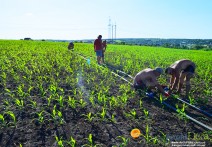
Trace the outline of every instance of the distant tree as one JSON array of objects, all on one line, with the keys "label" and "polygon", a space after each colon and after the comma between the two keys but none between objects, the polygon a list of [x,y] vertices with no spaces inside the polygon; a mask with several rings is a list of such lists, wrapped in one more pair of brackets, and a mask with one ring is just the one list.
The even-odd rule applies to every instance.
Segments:
[{"label": "distant tree", "polygon": [[199,50],[204,48],[204,46],[200,45],[194,45],[194,49]]}]

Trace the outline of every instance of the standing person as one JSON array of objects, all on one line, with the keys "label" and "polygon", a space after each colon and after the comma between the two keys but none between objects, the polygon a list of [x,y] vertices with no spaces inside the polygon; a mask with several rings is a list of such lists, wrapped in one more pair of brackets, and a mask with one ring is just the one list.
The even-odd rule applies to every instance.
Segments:
[{"label": "standing person", "polygon": [[186,81],[186,97],[188,97],[191,88],[190,84],[190,80],[194,75],[195,70],[196,66],[195,63],[190,60],[185,59],[179,60],[172,64],[170,67],[166,68],[165,73],[169,75],[171,75],[170,82],[170,89],[171,91],[175,90],[178,85],[177,93],[181,93],[181,91],[184,81]]},{"label": "standing person", "polygon": [[136,74],[136,76],[134,78],[133,85],[135,89],[141,89],[146,90],[144,89],[150,90],[156,88],[160,91],[158,92],[160,92],[167,97],[170,95],[166,92],[164,90],[160,84],[158,83],[157,78],[163,73],[163,69],[158,67],[154,69],[147,68],[143,70]]},{"label": "standing person", "polygon": [[106,50],[107,46],[106,40],[105,39],[102,43],[103,48],[102,57],[102,62],[105,63],[104,58],[104,54]]},{"label": "standing person", "polygon": [[97,63],[100,64],[101,64],[102,52],[102,35],[97,36],[99,37],[94,41],[94,50],[96,53],[97,59]]}]

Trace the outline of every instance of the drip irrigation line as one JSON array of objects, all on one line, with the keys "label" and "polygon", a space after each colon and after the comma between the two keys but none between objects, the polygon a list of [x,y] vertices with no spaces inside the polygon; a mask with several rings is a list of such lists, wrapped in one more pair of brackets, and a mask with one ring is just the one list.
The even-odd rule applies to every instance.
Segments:
[{"label": "drip irrigation line", "polygon": [[[134,85],[129,81],[116,73],[112,71],[111,72],[111,73],[120,78],[128,83],[132,86]],[[100,66],[101,68],[105,68],[106,67]]]},{"label": "drip irrigation line", "polygon": [[[200,126],[204,126],[203,127],[208,129],[211,131],[212,131],[212,128],[202,123],[186,114],[181,112],[179,112],[180,113],[188,118],[194,122],[200,125]],[[177,109],[169,104],[163,101],[162,100],[162,104],[166,105],[168,107],[178,113],[178,112]],[[124,78],[117,74],[112,71],[111,71],[113,74],[119,77],[123,80],[127,82],[131,85],[133,85],[133,84]],[[122,73],[127,75],[132,78],[133,77],[129,75],[124,72],[121,71]],[[86,60],[88,59],[81,55],[79,56],[84,57],[82,58]],[[160,101],[158,99],[154,98],[155,100]],[[100,67],[105,68],[107,67],[100,66]],[[193,106],[195,107],[192,107],[196,109],[197,107]],[[202,111],[204,110],[202,110],[198,108],[198,109]],[[178,98],[177,98],[178,100],[180,99]],[[184,102],[183,99],[182,102]],[[191,105],[190,103],[189,106]],[[79,55],[78,53],[77,55]]]},{"label": "drip irrigation line", "polygon": [[212,114],[209,113],[191,104],[179,98],[175,98],[182,102],[188,105],[202,113],[210,117],[211,119],[212,115]]},{"label": "drip irrigation line", "polygon": [[116,69],[113,67],[109,65],[107,65],[105,66],[111,68],[119,73],[121,73],[131,78],[132,79],[133,79],[135,78],[130,75],[120,70]]},{"label": "drip irrigation line", "polygon": [[[212,128],[202,123],[195,119],[184,113],[180,112],[178,112],[176,108],[167,103],[163,101],[162,104],[166,105],[168,107],[178,113],[183,114],[181,115],[185,116],[194,122],[204,127],[205,128],[209,129],[208,130],[212,131]],[[158,101],[160,100],[155,99]]]}]

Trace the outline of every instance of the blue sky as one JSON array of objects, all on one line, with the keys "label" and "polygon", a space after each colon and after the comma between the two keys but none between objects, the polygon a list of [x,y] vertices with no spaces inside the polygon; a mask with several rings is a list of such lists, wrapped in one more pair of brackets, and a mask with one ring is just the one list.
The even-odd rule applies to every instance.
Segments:
[{"label": "blue sky", "polygon": [[[100,33],[104,39],[112,37],[111,28],[109,32],[108,23],[109,25],[109,17],[111,20],[111,24],[116,27],[116,38],[173,38],[208,39],[212,39],[212,0],[0,0],[0,16],[1,20],[0,25],[0,39],[19,39],[27,37],[31,37],[33,39],[65,39],[69,40],[86,39],[95,39]],[[113,35],[115,38],[115,29]]]}]

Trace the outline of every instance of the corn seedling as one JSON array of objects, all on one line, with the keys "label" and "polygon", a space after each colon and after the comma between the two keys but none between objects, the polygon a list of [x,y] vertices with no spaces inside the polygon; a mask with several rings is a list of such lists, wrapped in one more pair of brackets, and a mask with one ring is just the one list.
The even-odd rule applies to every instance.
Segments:
[{"label": "corn seedling", "polygon": [[130,112],[130,113],[133,117],[135,120],[136,118],[137,113],[136,113],[135,109],[132,109]]},{"label": "corn seedling", "polygon": [[149,116],[148,110],[144,109],[143,111],[144,113],[146,118],[148,118],[148,114]]},{"label": "corn seedling", "polygon": [[64,147],[62,138],[59,139],[56,135],[55,138],[59,147]]},{"label": "corn seedling", "polygon": [[77,108],[76,107],[76,101],[73,97],[72,99],[69,95],[68,100],[68,105],[73,109]]},{"label": "corn seedling", "polygon": [[128,146],[129,138],[126,138],[122,136],[118,136],[117,138],[121,139],[122,142],[121,143],[119,146],[120,147],[127,147]]},{"label": "corn seedling", "polygon": [[189,97],[189,102],[192,106],[195,102],[195,99],[190,96]]},{"label": "corn seedling", "polygon": [[72,137],[69,138],[71,139],[67,142],[69,146],[70,145],[71,147],[75,147],[76,145],[76,140]]},{"label": "corn seedling", "polygon": [[139,107],[141,110],[143,106],[143,102],[141,98],[139,101]]},{"label": "corn seedling", "polygon": [[82,99],[80,99],[79,102],[81,108],[84,108],[85,107],[87,103]]},{"label": "corn seedling", "polygon": [[106,115],[106,111],[104,107],[102,108],[102,112],[97,114],[101,115],[100,116],[101,120],[104,120]]},{"label": "corn seedling", "polygon": [[115,116],[116,115],[112,114],[110,120],[113,124],[114,123],[116,122]]},{"label": "corn seedling", "polygon": [[149,126],[147,123],[146,128],[146,133],[145,131],[146,134],[145,135],[141,134],[141,137],[142,135],[145,139],[147,143],[148,145],[152,140],[154,144],[156,144],[158,140],[156,137],[152,137],[149,135],[150,129],[149,131]]},{"label": "corn seedling", "polygon": [[7,114],[12,118],[14,123],[16,123],[16,119],[15,114],[11,111],[7,111],[6,114]]},{"label": "corn seedling", "polygon": [[43,124],[44,120],[44,118],[42,114],[43,114],[43,111],[39,112],[41,113],[37,113],[38,117],[38,120],[40,124]]},{"label": "corn seedling", "polygon": [[24,101],[23,100],[15,99],[15,103],[18,107],[19,109],[23,109],[24,107]]},{"label": "corn seedling", "polygon": [[88,138],[85,138],[88,140],[88,144],[83,145],[82,147],[97,147],[99,145],[97,144],[95,145],[93,141],[92,134],[89,134]]},{"label": "corn seedling", "polygon": [[162,105],[163,102],[163,98],[161,93],[160,95],[160,102]]},{"label": "corn seedling", "polygon": [[185,103],[183,103],[183,107],[180,109],[178,106],[178,104],[174,105],[176,106],[176,111],[177,111],[179,116],[181,117],[179,118],[186,118],[185,113]]},{"label": "corn seedling", "polygon": [[87,119],[90,123],[94,118],[94,115],[93,117],[91,112],[90,111],[87,115],[83,114],[81,115],[86,117],[86,121]]}]

